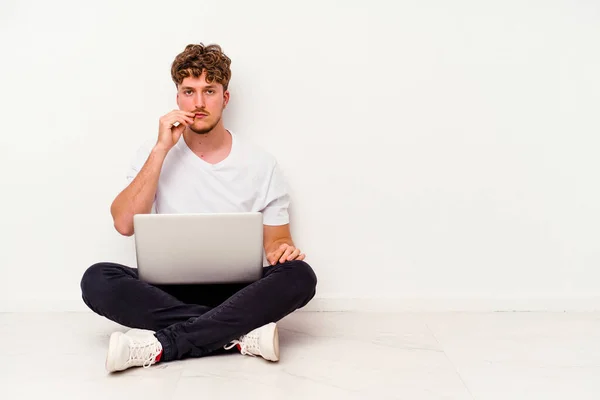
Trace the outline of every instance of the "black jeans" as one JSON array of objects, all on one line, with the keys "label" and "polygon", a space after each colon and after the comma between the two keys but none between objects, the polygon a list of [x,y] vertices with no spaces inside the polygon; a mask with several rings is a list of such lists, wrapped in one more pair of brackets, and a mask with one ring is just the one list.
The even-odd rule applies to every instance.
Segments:
[{"label": "black jeans", "polygon": [[83,301],[92,310],[98,314],[125,326],[156,331],[156,336],[163,346],[162,360],[167,361],[191,357],[201,357],[220,349],[234,339],[270,322],[276,322],[295,310],[304,306],[315,296],[317,279],[311,267],[303,261],[292,261],[264,268],[262,278],[250,284],[170,285],[151,285],[138,279],[137,269],[113,263],[100,263],[92,265],[84,274],[81,283]]}]

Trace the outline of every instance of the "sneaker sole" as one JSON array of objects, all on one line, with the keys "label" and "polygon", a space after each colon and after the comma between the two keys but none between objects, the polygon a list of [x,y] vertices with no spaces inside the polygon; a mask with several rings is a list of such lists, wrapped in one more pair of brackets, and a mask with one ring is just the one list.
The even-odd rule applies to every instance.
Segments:
[{"label": "sneaker sole", "polygon": [[271,323],[264,327],[264,332],[262,332],[260,337],[261,341],[260,346],[262,353],[262,349],[273,349],[273,353],[262,354],[263,358],[274,362],[279,361],[279,345],[278,328],[275,323]]},{"label": "sneaker sole", "polygon": [[115,332],[111,334],[105,364],[106,370],[109,372],[116,372],[117,370],[115,365],[115,361],[118,355],[117,353],[119,341],[123,333],[121,332]]}]

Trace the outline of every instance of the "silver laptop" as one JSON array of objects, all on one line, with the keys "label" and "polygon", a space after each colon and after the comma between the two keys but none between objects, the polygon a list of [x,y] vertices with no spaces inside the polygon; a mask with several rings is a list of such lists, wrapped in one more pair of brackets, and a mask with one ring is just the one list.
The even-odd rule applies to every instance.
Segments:
[{"label": "silver laptop", "polygon": [[139,276],[141,280],[154,284],[242,283],[256,281],[262,277],[263,265],[263,221],[261,212],[251,213],[187,214],[138,214],[134,216],[135,244]]}]

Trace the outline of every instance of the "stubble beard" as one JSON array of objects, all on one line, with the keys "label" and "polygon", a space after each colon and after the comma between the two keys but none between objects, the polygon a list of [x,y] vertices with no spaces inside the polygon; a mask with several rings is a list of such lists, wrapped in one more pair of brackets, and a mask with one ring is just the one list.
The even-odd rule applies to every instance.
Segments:
[{"label": "stubble beard", "polygon": [[192,124],[189,127],[192,132],[202,135],[207,134],[213,130],[220,121],[222,117],[218,117],[220,118],[216,121],[210,126],[200,129],[195,129]]}]

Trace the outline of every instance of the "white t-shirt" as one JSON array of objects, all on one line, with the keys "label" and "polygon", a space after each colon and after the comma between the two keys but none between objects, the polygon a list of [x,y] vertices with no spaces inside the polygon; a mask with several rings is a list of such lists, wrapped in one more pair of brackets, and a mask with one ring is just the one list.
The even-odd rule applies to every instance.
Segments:
[{"label": "white t-shirt", "polygon": [[[179,141],[167,154],[161,172],[152,212],[161,214],[192,213],[262,212],[264,225],[284,225],[289,223],[288,207],[290,200],[285,180],[274,157],[261,148],[241,138],[229,131],[232,137],[232,148],[227,158],[214,165],[206,162],[196,155],[187,145],[182,135]],[[145,163],[154,145],[153,141],[149,142],[140,148],[127,175],[128,183],[132,181]]]}]

